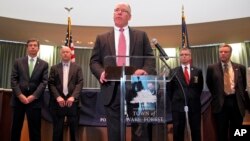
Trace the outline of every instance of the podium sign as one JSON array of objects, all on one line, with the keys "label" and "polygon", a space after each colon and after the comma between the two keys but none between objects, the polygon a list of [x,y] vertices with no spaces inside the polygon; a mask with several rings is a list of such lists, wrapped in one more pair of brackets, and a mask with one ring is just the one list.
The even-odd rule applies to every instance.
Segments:
[{"label": "podium sign", "polygon": [[164,113],[164,97],[165,87],[163,83],[159,80],[158,76],[152,75],[145,75],[139,76],[135,75],[131,75],[127,81],[127,85],[130,85],[130,87],[126,89],[125,103],[124,108],[125,108],[126,122],[129,123],[165,123],[166,116]]},{"label": "podium sign", "polygon": [[[163,72],[156,72],[155,64],[155,60],[161,58],[159,57],[151,56],[147,57],[135,56],[106,56],[104,64],[106,77],[108,81],[113,81],[120,84],[120,119],[121,141],[126,141],[126,126],[135,123],[144,124],[150,124],[152,123],[157,126],[158,124],[161,125],[159,130],[163,133],[161,138],[158,134],[156,137],[162,139],[157,139],[157,141],[166,140],[167,132],[166,128],[167,118],[167,103],[166,84],[170,81],[169,77],[166,72],[169,72],[169,67],[165,67]],[[126,57],[126,60],[129,60],[129,65],[117,66],[114,65],[118,57]],[[139,69],[145,70],[149,74],[139,75],[135,75],[135,71]],[[141,66],[143,68],[138,68],[135,64],[139,62],[148,62],[147,67]],[[151,68],[149,64],[153,64]]]}]

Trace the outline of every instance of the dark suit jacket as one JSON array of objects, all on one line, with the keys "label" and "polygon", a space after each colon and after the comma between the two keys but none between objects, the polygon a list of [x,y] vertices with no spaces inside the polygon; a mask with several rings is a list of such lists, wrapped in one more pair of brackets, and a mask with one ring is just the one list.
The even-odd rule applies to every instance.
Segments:
[{"label": "dark suit jacket", "polygon": [[51,96],[50,101],[50,108],[59,108],[59,106],[56,100],[57,97],[60,96],[64,98],[65,99],[71,96],[73,96],[75,99],[77,103],[78,99],[83,86],[83,73],[81,67],[75,63],[70,63],[70,66],[68,80],[68,94],[66,98],[64,94],[63,93],[63,68],[62,63],[60,63],[51,67],[48,85]]},{"label": "dark suit jacket", "polygon": [[[209,89],[212,95],[212,111],[213,113],[217,113],[221,111],[224,103],[224,94],[225,96],[224,90],[224,86],[223,69],[221,63],[219,62],[220,63],[213,64],[208,66],[207,71],[206,82]],[[245,108],[244,104],[245,100],[244,94],[246,89],[246,70],[245,66],[232,62],[232,66],[234,71],[235,85],[235,92],[237,100],[238,106],[242,116],[246,115],[245,114]]]},{"label": "dark suit jacket", "polygon": [[48,63],[38,58],[34,67],[33,72],[31,77],[29,76],[28,57],[27,55],[26,57],[20,58],[15,61],[12,71],[11,78],[11,85],[13,92],[12,101],[11,105],[14,106],[18,106],[23,104],[20,101],[17,97],[19,94],[23,93],[25,96],[34,95],[36,99],[31,104],[32,106],[40,108],[41,106],[41,99],[47,84],[48,78]]},{"label": "dark suit jacket", "polygon": [[[189,108],[189,112],[200,112],[201,110],[201,105],[200,98],[203,88],[203,78],[202,71],[196,67],[190,66],[190,81],[189,85],[186,83],[185,78],[182,67],[180,66],[178,67],[176,67],[171,73],[175,75],[171,81],[167,84],[167,91],[171,101],[172,101],[172,111],[179,112],[184,112],[185,101],[184,92],[186,96],[187,102],[187,104]],[[180,86],[181,85],[183,86],[184,93],[182,90]],[[177,76],[180,81],[180,85],[179,83],[177,79]]]},{"label": "dark suit jacket", "polygon": [[[68,92],[69,92],[68,96],[73,96],[74,98],[78,98],[83,86],[83,75],[81,67],[75,63],[70,63],[69,75],[68,79]],[[63,68],[62,63],[59,63],[59,64],[52,66],[51,69],[49,79],[49,89],[51,93],[55,99],[59,96],[64,96],[63,91]]]},{"label": "dark suit jacket", "polygon": [[[98,35],[96,41],[92,54],[90,61],[90,68],[92,72],[99,81],[101,74],[105,69],[105,67],[110,66],[116,66],[116,59],[112,58],[105,60],[106,55],[107,56],[115,56],[115,47],[114,30],[111,30],[111,31],[101,35]],[[150,43],[147,36],[145,32],[129,28],[130,44],[130,56],[153,56],[152,47],[151,49]],[[134,67],[137,69],[142,69],[149,73],[150,74],[155,74],[155,59],[139,59],[131,58],[130,61],[130,66]],[[110,103],[114,89],[115,83],[113,82],[109,82],[101,85],[101,91],[104,101],[104,105],[108,105]]]}]

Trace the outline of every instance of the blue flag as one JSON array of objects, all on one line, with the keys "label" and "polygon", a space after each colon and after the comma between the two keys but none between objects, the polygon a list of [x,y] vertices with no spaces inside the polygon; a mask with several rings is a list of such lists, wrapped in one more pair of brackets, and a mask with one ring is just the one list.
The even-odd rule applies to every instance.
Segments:
[{"label": "blue flag", "polygon": [[184,8],[182,8],[182,48],[190,48],[189,44],[188,35],[187,28],[185,20],[184,12]]}]

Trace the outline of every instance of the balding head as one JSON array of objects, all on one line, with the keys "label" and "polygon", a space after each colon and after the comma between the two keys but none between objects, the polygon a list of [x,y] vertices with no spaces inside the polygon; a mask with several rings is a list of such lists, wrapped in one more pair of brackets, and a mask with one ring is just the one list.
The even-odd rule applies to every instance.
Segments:
[{"label": "balding head", "polygon": [[65,46],[63,46],[60,51],[62,61],[65,62],[69,62],[71,59],[72,54],[71,53],[71,49],[69,47]]}]

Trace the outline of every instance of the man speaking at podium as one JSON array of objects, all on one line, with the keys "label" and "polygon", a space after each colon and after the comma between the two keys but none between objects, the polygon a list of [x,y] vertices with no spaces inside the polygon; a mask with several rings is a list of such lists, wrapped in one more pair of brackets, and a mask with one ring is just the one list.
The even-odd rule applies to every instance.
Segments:
[{"label": "man speaking at podium", "polygon": [[[135,68],[134,75],[140,75],[155,74],[155,63],[154,59],[140,59],[125,57],[119,57],[108,60],[110,61],[105,61],[105,56],[153,56],[153,52],[149,41],[146,33],[132,28],[128,26],[128,22],[131,18],[131,9],[129,4],[125,3],[118,3],[115,7],[113,15],[114,23],[114,27],[111,31],[97,36],[95,44],[90,61],[90,68],[92,72],[95,76],[100,82],[101,86],[101,92],[105,109],[107,121],[108,137],[109,141],[120,141],[120,84],[117,82],[113,82],[109,81],[106,77],[105,71],[105,67],[110,66],[122,66],[123,64],[126,66],[130,66]],[[151,139],[148,128],[142,128],[141,134],[135,134],[136,127],[135,129],[132,124],[132,141],[148,141],[150,137]]]}]

